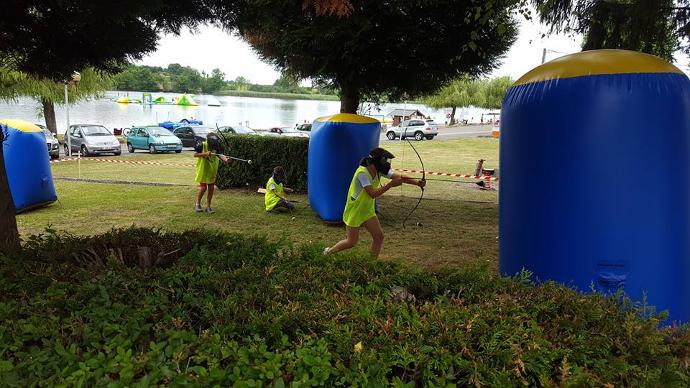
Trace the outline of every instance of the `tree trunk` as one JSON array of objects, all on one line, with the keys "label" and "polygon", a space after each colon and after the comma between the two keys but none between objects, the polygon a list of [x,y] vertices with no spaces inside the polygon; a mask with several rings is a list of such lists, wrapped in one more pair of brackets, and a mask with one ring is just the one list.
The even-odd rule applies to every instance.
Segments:
[{"label": "tree trunk", "polygon": [[343,88],[340,95],[341,101],[341,106],[340,113],[349,113],[356,114],[359,106],[360,98],[359,90],[355,88],[356,89],[347,89]]},{"label": "tree trunk", "polygon": [[54,103],[42,97],[41,101],[43,108],[43,112],[47,129],[55,135],[57,135],[57,127],[55,115]]},{"label": "tree trunk", "polygon": [[455,124],[455,120],[456,106],[452,106],[452,110],[450,119],[449,124],[449,125],[453,125]]},{"label": "tree trunk", "polygon": [[3,145],[5,138],[5,130],[0,125],[0,252],[9,254],[17,252],[20,248],[20,241],[16,221],[16,212],[11,194],[9,188],[9,183],[7,177],[4,159],[3,149]]}]

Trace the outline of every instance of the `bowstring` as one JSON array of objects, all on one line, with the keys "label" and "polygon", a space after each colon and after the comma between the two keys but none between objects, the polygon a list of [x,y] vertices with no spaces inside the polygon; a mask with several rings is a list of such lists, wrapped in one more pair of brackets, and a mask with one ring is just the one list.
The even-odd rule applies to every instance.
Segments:
[{"label": "bowstring", "polygon": [[[418,201],[414,207],[407,215],[403,221],[402,225],[404,230],[406,222],[409,218],[416,210],[420,204],[423,198],[424,194],[424,187],[420,187],[421,191]],[[425,168],[423,160],[420,155],[416,149],[412,144],[409,139],[406,139],[408,143],[411,147],[420,161],[422,168],[422,181],[426,181],[425,174]]]}]

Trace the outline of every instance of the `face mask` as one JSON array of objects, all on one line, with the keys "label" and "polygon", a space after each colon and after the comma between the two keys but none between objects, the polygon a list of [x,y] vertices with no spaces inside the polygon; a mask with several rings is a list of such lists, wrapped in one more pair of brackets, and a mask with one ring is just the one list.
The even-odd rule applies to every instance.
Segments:
[{"label": "face mask", "polygon": [[275,176],[274,174],[273,179],[277,184],[282,184],[284,181],[283,177]]},{"label": "face mask", "polygon": [[391,164],[390,162],[386,162],[384,163],[380,163],[380,164],[376,166],[380,174],[386,175],[388,174],[391,168]]}]

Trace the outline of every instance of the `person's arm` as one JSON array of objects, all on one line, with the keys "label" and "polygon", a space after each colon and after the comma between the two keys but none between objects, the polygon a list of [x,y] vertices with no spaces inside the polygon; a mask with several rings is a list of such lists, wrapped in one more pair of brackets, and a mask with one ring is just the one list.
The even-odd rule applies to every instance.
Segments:
[{"label": "person's arm", "polygon": [[205,158],[210,156],[211,155],[211,151],[203,152],[203,145],[198,144],[200,145],[196,146],[195,147],[195,152],[193,156],[196,157]]},{"label": "person's arm", "polygon": [[406,175],[391,173],[393,174],[389,174],[389,178],[392,179],[398,179],[402,181],[402,183],[413,185],[415,185],[421,188],[425,187],[426,181],[420,179],[416,179]]},{"label": "person's arm", "polygon": [[384,185],[378,188],[375,188],[371,185],[366,186],[363,188],[367,193],[367,194],[373,198],[376,198],[382,195],[390,189],[399,186],[403,183],[401,179],[392,179]]},{"label": "person's arm", "polygon": [[288,201],[287,198],[284,197],[279,194],[278,193],[274,188],[269,189],[279,198],[287,202]]}]

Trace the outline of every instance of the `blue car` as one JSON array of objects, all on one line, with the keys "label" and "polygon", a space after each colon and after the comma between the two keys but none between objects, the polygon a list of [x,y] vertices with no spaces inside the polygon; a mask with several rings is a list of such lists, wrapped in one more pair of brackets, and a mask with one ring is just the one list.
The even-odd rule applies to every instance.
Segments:
[{"label": "blue car", "polygon": [[180,153],[182,150],[182,143],[180,139],[165,128],[157,127],[135,127],[128,130],[126,136],[128,152],[133,153],[137,149],[147,150],[151,153],[164,152],[173,152]]}]

